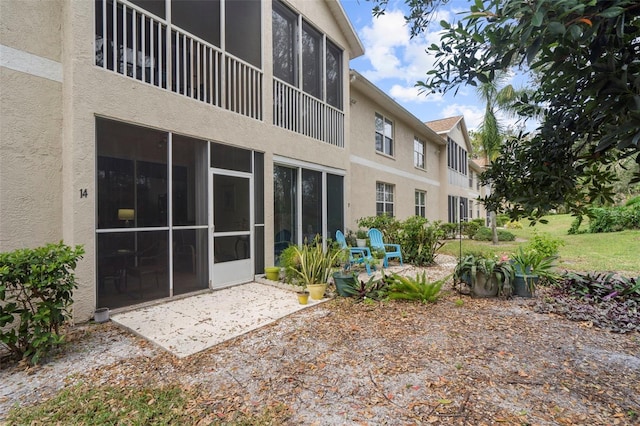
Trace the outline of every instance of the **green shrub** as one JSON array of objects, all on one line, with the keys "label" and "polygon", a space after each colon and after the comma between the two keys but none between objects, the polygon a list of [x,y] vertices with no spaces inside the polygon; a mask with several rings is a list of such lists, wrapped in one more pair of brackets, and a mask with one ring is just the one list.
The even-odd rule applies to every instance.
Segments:
[{"label": "green shrub", "polygon": [[300,264],[297,251],[297,247],[295,244],[289,246],[282,251],[279,256],[279,260],[278,264],[284,271],[284,282],[291,284],[297,275],[294,270],[299,270]]},{"label": "green shrub", "polygon": [[492,232],[490,228],[486,227],[480,227],[474,235],[473,238],[474,240],[483,241],[492,241]]},{"label": "green shrub", "polygon": [[559,248],[565,244],[563,240],[553,237],[547,233],[538,233],[537,230],[534,230],[534,235],[530,241],[526,245],[525,250],[534,250],[544,257],[553,257],[558,255]]},{"label": "green shrub", "polygon": [[442,224],[439,222],[430,223],[428,219],[418,216],[412,216],[401,222],[389,216],[383,215],[362,218],[358,220],[358,225],[362,227],[379,229],[383,235],[384,242],[391,244],[400,244],[404,261],[416,265],[430,265],[434,263],[436,251],[443,245],[447,232],[447,225],[458,226],[455,224]]},{"label": "green shrub", "polygon": [[498,214],[500,215],[496,215],[496,226],[502,227],[503,226],[511,220],[509,216],[510,215],[502,214]]},{"label": "green shrub", "polygon": [[399,238],[399,243],[401,247],[404,261],[411,264],[421,266],[431,265],[435,263],[435,257],[437,250],[444,245],[444,237],[445,233],[440,227],[440,222],[429,223],[428,219],[418,216],[413,216],[400,223]]},{"label": "green shrub", "polygon": [[455,239],[458,232],[459,225],[456,223],[443,223],[439,225],[441,229],[444,233],[444,237],[447,239]]},{"label": "green shrub", "polygon": [[640,206],[640,196],[636,196],[634,197],[629,199],[625,204],[626,207],[636,206]]},{"label": "green shrub", "polygon": [[576,234],[586,232],[592,233],[615,232],[627,229],[640,229],[640,203],[636,203],[633,199],[624,206],[614,207],[606,207],[590,208],[587,213],[589,220],[589,229],[580,231],[579,228],[582,223],[582,216],[576,217],[568,232],[570,234]]},{"label": "green shrub", "polygon": [[523,227],[520,221],[510,221],[506,223],[505,226],[508,229],[522,229]]},{"label": "green shrub", "polygon": [[472,222],[465,222],[461,223],[461,228],[462,234],[469,238],[473,238],[473,237],[479,228],[484,225],[478,223],[474,221],[470,221]]},{"label": "green shrub", "polygon": [[[487,227],[480,227],[473,237],[474,240],[483,241],[492,241],[493,237],[491,229]],[[514,241],[516,236],[512,233],[503,229],[498,229],[497,232],[499,241]]]},{"label": "green shrub", "polygon": [[571,225],[568,231],[568,235],[573,235],[587,232],[587,230],[580,230],[580,227],[583,221],[583,216],[581,215],[577,215],[579,216],[576,216]]},{"label": "green shrub", "polygon": [[620,231],[625,228],[625,219],[621,208],[593,208],[589,210],[589,219],[590,217],[589,230],[590,233],[612,232]]},{"label": "green shrub", "polygon": [[623,210],[622,214],[623,216],[623,223],[625,229],[640,229],[640,203],[637,203],[630,206],[626,206]]},{"label": "green shrub", "polygon": [[514,241],[516,236],[512,233],[506,230],[502,229],[498,229],[497,232],[499,241]]},{"label": "green shrub", "polygon": [[390,243],[399,244],[398,237],[398,231],[400,227],[400,222],[392,216],[384,215],[366,217],[358,219],[357,223],[359,227],[368,229],[372,228],[376,228],[382,232],[385,243]]},{"label": "green shrub", "polygon": [[474,223],[478,224],[478,226],[486,226],[486,219],[482,218],[474,218],[476,219],[472,219],[471,222]]},{"label": "green shrub", "polygon": [[65,339],[60,333],[60,328],[70,316],[67,309],[73,304],[72,293],[77,287],[73,271],[84,253],[84,249],[80,245],[73,249],[61,243],[30,249],[20,249],[10,252],[0,253],[0,341],[6,344],[13,354],[19,359],[26,358],[31,364],[36,364]]}]

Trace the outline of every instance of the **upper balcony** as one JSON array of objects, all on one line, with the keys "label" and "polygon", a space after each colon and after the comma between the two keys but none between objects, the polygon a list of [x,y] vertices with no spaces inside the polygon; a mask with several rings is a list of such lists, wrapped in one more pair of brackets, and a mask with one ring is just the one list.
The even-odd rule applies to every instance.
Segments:
[{"label": "upper balcony", "polygon": [[[306,37],[304,46],[316,44],[311,56],[295,51],[295,46],[284,45],[276,34],[274,42],[274,74],[273,85],[264,86],[262,64],[262,8],[272,3],[216,0],[188,2],[166,0],[95,0],[95,65],[114,72],[199,101],[258,120],[263,120],[265,90],[273,90],[273,125],[340,147],[344,147],[344,113],[342,109],[342,52],[306,22],[296,30],[301,32],[300,38]],[[283,66],[296,66],[295,76],[280,76]],[[309,68],[323,69],[331,65],[324,76],[308,72]],[[292,55],[290,64],[282,61],[282,55]],[[285,40],[295,43],[296,37]],[[296,18],[295,24],[302,22],[301,18]]]}]

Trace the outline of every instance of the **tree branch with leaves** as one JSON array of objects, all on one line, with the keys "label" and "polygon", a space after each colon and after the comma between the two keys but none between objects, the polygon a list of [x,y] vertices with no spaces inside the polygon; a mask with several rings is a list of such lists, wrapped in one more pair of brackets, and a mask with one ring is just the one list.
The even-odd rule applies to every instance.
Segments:
[{"label": "tree branch with leaves", "polygon": [[[503,0],[476,0],[457,24],[440,22],[443,31],[439,44],[430,45],[429,51],[437,57],[434,69],[428,71],[426,79],[416,84],[428,93],[456,92],[463,84],[475,86],[495,81],[501,72],[516,67],[535,73],[533,92],[521,95],[517,103],[518,111],[523,117],[541,114],[541,124],[533,135],[523,135],[504,144],[499,156],[482,180],[493,184],[492,194],[485,199],[488,209],[495,207],[509,212],[513,218],[527,216],[535,220],[552,209],[565,205],[578,214],[586,204],[595,200],[611,202],[616,174],[610,170],[620,161],[631,158],[640,165],[640,20],[640,4],[635,0],[532,0],[527,2]],[[405,0],[410,11],[406,18],[413,36],[423,31],[438,7],[449,0]],[[378,0],[376,14],[384,13],[386,2]],[[636,172],[635,181],[640,180],[640,175]]]}]

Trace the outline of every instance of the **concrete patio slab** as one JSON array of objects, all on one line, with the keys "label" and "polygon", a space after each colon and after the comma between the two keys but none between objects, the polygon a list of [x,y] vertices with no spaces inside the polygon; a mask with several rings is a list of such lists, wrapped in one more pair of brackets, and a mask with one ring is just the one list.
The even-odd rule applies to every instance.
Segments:
[{"label": "concrete patio slab", "polygon": [[264,326],[292,313],[322,302],[309,299],[309,304],[300,305],[294,291],[277,286],[256,282],[249,283],[152,306],[148,306],[131,311],[114,314],[110,317],[114,322],[136,333],[181,358],[194,354],[227,340]]}]

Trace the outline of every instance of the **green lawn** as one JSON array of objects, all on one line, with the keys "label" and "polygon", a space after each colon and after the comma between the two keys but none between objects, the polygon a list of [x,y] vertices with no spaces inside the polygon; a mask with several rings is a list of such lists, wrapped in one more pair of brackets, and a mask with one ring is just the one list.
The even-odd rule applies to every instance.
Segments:
[{"label": "green lawn", "polygon": [[[545,217],[549,221],[546,225],[539,223],[533,227],[528,226],[528,221],[522,221],[523,229],[508,229],[516,235],[516,242],[500,242],[496,247],[489,242],[476,241],[463,239],[462,244],[462,252],[478,252],[501,255],[511,253],[533,236],[534,232],[545,233],[554,238],[561,239],[565,244],[559,249],[560,261],[560,267],[576,271],[617,271],[629,276],[640,276],[640,230],[633,230],[611,233],[569,235],[567,232],[574,218],[569,215],[553,215]],[[439,252],[459,257],[460,247],[460,241],[448,241]],[[589,225],[583,222],[581,229],[585,229]]]}]

